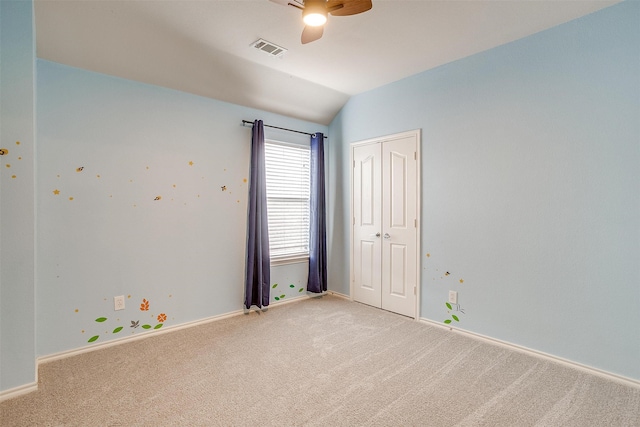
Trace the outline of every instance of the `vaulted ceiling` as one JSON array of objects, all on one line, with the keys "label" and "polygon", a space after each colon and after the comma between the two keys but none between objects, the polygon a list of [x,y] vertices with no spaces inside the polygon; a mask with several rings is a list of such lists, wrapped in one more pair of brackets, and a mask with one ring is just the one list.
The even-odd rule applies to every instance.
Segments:
[{"label": "vaulted ceiling", "polygon": [[[299,41],[303,25],[299,9],[266,0],[132,1],[83,0],[35,0],[37,54],[39,58],[128,79],[162,86],[327,125],[351,96],[518,39],[569,21],[614,4],[620,0],[580,1],[576,0],[446,1],[429,1],[373,0],[373,8],[366,13],[344,17],[330,16],[321,39],[304,45]],[[282,57],[273,57],[253,47],[252,43],[261,37],[288,50]]]}]

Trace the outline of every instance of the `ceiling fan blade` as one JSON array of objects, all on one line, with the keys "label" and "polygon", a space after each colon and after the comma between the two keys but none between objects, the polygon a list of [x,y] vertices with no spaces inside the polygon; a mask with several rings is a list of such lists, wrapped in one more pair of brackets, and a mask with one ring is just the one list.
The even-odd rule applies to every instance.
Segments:
[{"label": "ceiling fan blade", "polygon": [[322,38],[324,26],[305,26],[301,36],[301,40],[302,44],[306,44]]},{"label": "ceiling fan blade", "polygon": [[345,16],[357,14],[365,12],[372,8],[372,0],[327,0],[327,9],[331,15],[338,16]]},{"label": "ceiling fan blade", "polygon": [[299,9],[303,9],[303,4],[301,1],[295,0],[270,0],[270,1],[280,5],[287,6],[291,6],[295,7]]}]

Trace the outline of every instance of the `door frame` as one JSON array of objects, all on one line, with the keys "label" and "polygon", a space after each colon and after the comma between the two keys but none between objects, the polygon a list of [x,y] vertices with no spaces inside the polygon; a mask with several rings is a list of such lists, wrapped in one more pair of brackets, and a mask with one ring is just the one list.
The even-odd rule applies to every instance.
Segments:
[{"label": "door frame", "polygon": [[355,276],[353,263],[354,257],[354,203],[353,196],[354,174],[354,147],[364,145],[381,143],[389,140],[412,136],[416,137],[417,176],[416,189],[416,204],[417,208],[416,217],[416,282],[415,293],[416,297],[414,313],[414,319],[419,321],[420,317],[421,285],[421,217],[422,212],[421,195],[421,147],[422,143],[421,136],[421,128],[412,130],[378,137],[352,142],[349,145],[349,159],[350,179],[349,196],[350,200],[349,213],[350,246],[349,255],[349,282],[350,298],[353,302],[354,286]]}]

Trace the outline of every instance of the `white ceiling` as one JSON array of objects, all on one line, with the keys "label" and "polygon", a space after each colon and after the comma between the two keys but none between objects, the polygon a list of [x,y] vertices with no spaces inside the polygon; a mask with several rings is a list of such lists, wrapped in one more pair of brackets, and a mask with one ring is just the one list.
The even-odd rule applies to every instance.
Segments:
[{"label": "white ceiling", "polygon": [[[37,56],[44,59],[102,73],[166,87],[327,125],[351,96],[467,56],[528,36],[619,2],[615,0],[584,1],[580,0],[440,1],[373,0],[373,10],[354,16],[330,17],[322,39],[305,45],[299,41],[303,27],[300,10],[265,0],[136,1],[94,0],[35,0]],[[250,46],[259,37],[289,49],[284,56],[276,59]]]}]

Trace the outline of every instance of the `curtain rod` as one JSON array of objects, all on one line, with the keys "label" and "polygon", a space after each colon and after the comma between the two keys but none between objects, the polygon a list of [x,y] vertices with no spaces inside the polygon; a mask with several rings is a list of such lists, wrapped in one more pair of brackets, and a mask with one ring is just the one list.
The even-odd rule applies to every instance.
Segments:
[{"label": "curtain rod", "polygon": [[[292,132],[303,134],[311,136],[315,135],[307,132],[306,132],[280,127],[269,125],[263,123],[263,126],[277,129]],[[244,126],[248,124],[253,125],[254,121],[242,120],[242,125]],[[326,139],[327,137],[325,134],[324,138]]]}]

